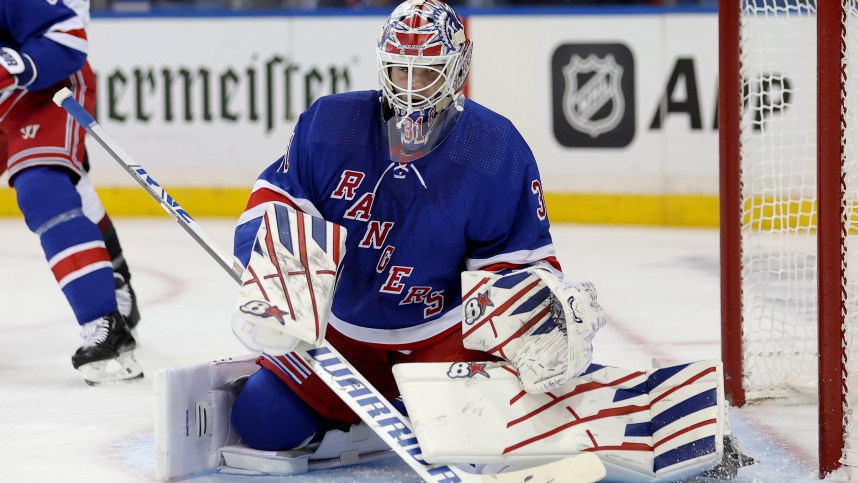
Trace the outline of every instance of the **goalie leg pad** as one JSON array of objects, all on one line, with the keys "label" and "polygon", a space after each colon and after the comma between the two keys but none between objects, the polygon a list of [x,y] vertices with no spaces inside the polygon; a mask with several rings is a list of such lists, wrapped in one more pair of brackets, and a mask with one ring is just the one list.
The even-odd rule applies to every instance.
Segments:
[{"label": "goalie leg pad", "polygon": [[194,474],[215,471],[220,463],[219,447],[238,442],[238,437],[230,424],[230,412],[236,392],[231,383],[237,379],[254,373],[259,367],[255,362],[255,357],[237,359],[226,359],[183,368],[159,370],[155,377],[155,438],[156,476],[160,481],[185,478]]},{"label": "goalie leg pad", "polygon": [[580,452],[594,452],[607,467],[609,480],[655,481],[679,479],[701,473],[719,462],[723,453],[724,417],[723,375],[720,361],[700,361],[694,363],[645,371],[636,371],[593,365],[585,374],[547,394],[529,394],[522,391],[512,369],[506,363],[468,363],[468,371],[455,370],[456,363],[401,364],[394,367],[394,372],[426,461],[433,463],[459,463],[527,465],[541,464]]}]

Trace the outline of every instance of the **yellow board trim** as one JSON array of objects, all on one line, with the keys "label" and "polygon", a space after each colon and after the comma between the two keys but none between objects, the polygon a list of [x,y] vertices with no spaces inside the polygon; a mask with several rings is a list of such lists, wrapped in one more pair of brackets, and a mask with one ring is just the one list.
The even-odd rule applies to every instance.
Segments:
[{"label": "yellow board trim", "polygon": [[[551,223],[583,223],[699,227],[718,227],[718,197],[714,195],[648,195],[547,193],[545,197]],[[196,187],[172,188],[168,191],[192,217],[213,217],[238,218],[245,206],[249,195],[250,188],[216,188]],[[151,217],[164,215],[163,209],[140,187],[102,187],[97,190],[108,213],[114,217]],[[4,187],[0,192],[0,217],[21,216],[16,204],[13,190]]]},{"label": "yellow board trim", "polygon": [[689,227],[719,227],[719,201],[717,195],[646,195],[624,194],[588,194],[546,193],[545,197],[551,223],[582,223]]},{"label": "yellow board trim", "polygon": [[[192,217],[216,217],[237,218],[243,211],[250,193],[250,188],[221,188],[188,187],[184,188],[169,188],[169,193]],[[147,193],[140,187],[112,187],[96,189],[110,217],[147,217],[166,216],[164,209]],[[13,216],[20,217],[21,215],[16,203],[14,190],[3,187],[0,191],[0,216],[5,217]]]}]

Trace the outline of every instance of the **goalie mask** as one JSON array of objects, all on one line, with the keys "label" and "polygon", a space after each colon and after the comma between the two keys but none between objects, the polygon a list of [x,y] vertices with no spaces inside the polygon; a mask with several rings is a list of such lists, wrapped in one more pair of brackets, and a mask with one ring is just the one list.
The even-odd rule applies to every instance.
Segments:
[{"label": "goalie mask", "polygon": [[[398,132],[390,132],[391,148],[398,144],[406,153],[427,152],[443,138],[448,129],[437,129],[438,126],[452,127],[464,104],[461,94],[469,68],[472,44],[466,37],[462,21],[451,8],[439,0],[407,0],[394,10],[380,32],[377,49],[379,79],[384,99],[393,111],[394,125],[388,126]],[[456,109],[447,109],[454,104]],[[448,111],[458,111],[451,115]]]}]

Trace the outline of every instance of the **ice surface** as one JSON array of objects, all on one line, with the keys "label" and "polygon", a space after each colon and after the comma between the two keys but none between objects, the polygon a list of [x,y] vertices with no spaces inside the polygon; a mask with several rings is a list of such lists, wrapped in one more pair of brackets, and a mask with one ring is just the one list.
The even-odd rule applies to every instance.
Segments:
[{"label": "ice surface", "polygon": [[[138,359],[148,375],[144,380],[112,387],[88,388],[71,366],[70,357],[80,341],[75,321],[44,260],[37,237],[29,232],[21,219],[0,219],[3,241],[0,252],[0,481],[133,482],[154,481],[152,376],[161,368],[182,366],[247,353],[230,333],[229,320],[236,294],[235,282],[178,226],[166,217],[162,219],[114,219],[131,270],[143,317],[139,330]],[[570,278],[594,281],[610,321],[595,339],[595,362],[630,368],[651,368],[653,357],[665,365],[706,358],[720,358],[718,238],[717,230],[630,228],[560,225],[552,228],[559,259]],[[746,452],[760,460],[758,465],[741,470],[738,482],[816,481],[816,413],[813,407],[751,407],[732,411],[733,428]],[[286,481],[420,481],[396,458],[368,464],[291,477]],[[199,224],[226,250],[230,252],[233,220],[202,219]],[[194,482],[269,482],[277,479],[214,474],[193,478]]]}]

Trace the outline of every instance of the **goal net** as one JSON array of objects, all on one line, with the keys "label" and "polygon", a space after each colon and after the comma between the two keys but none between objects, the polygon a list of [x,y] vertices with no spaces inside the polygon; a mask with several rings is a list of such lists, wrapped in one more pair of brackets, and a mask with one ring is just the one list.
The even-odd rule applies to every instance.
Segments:
[{"label": "goal net", "polygon": [[854,398],[850,375],[858,376],[858,278],[857,215],[858,170],[855,166],[857,125],[854,96],[858,96],[858,16],[854,0],[816,0],[723,0],[719,3],[722,272],[722,343],[728,396],[739,406],[747,402],[816,403],[820,405],[820,474],[830,473],[842,463],[858,466],[858,437],[853,436],[852,405]]}]

